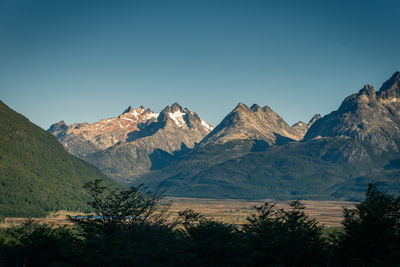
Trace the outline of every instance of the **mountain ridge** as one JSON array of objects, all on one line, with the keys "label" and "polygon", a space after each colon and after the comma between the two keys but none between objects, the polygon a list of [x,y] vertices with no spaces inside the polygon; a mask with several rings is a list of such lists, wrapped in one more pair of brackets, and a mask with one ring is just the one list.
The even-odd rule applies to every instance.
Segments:
[{"label": "mountain ridge", "polygon": [[[377,93],[371,85],[365,85],[359,92],[346,97],[338,109],[322,117],[317,115],[311,119],[312,123],[303,138],[297,141],[293,139],[278,142],[270,135],[263,139],[254,135],[248,135],[244,138],[235,132],[232,136],[239,137],[229,139],[225,142],[218,142],[218,132],[226,133],[221,128],[232,128],[232,124],[246,125],[246,121],[239,116],[252,119],[252,113],[262,110],[273,114],[268,107],[264,109],[255,104],[250,108],[241,103],[199,144],[203,144],[165,168],[148,173],[131,184],[146,183],[151,187],[167,191],[169,195],[178,196],[245,198],[262,198],[291,199],[296,198],[358,200],[370,182],[378,183],[381,188],[396,194],[400,194],[400,155],[398,147],[400,143],[400,102],[397,98],[399,94],[399,72],[396,72],[381,88]],[[278,134],[278,130],[268,128],[268,133]],[[297,127],[304,127],[305,123],[299,123]]]},{"label": "mountain ridge", "polygon": [[[72,124],[70,127],[58,124],[52,125],[49,129],[64,145],[69,152],[76,155],[99,168],[106,174],[116,180],[123,183],[130,179],[154,169],[162,167],[172,160],[175,155],[191,149],[212,130],[213,126],[188,109],[181,107],[178,103],[174,103],[170,106],[166,106],[159,114],[141,106],[137,110],[130,106],[120,115],[116,118],[104,119],[89,126],[85,124]],[[128,124],[121,124],[122,120],[128,120]],[[84,131],[91,126],[91,132]],[[115,140],[107,142],[103,140]],[[95,150],[92,146],[97,146]]]},{"label": "mountain ridge", "polygon": [[380,154],[391,151],[398,152],[399,148],[397,144],[400,140],[400,99],[397,98],[400,96],[399,80],[400,82],[400,73],[396,72],[388,81],[383,84],[377,93],[372,85],[365,85],[359,92],[346,97],[338,109],[325,116],[314,124],[305,135],[304,140],[309,140],[318,136],[327,137],[348,136],[359,140],[372,148],[375,154]]},{"label": "mountain ridge", "polygon": [[269,146],[277,143],[279,138],[284,139],[288,142],[291,140],[298,141],[302,139],[306,130],[315,122],[310,120],[310,123],[304,126],[299,123],[295,127],[291,127],[276,113],[268,106],[261,107],[254,103],[250,108],[246,105],[240,102],[222,121],[213,131],[200,142],[200,147],[212,143],[223,144],[230,141],[252,139],[265,141]]}]

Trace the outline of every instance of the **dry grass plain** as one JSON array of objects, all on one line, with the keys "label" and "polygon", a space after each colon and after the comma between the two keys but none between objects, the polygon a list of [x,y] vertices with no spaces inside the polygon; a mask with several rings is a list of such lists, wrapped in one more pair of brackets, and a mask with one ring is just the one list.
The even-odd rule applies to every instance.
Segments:
[{"label": "dry grass plain", "polygon": [[[253,207],[262,205],[265,201],[257,201],[217,199],[185,198],[166,198],[172,201],[172,205],[170,209],[171,215],[174,218],[180,210],[188,209],[189,208],[201,213],[207,217],[222,221],[226,223],[235,224],[239,225],[245,223],[248,216],[254,212]],[[337,201],[315,201],[305,200],[301,202],[306,206],[305,213],[314,218],[321,224],[328,226],[335,226],[340,225],[343,218],[343,207],[350,208],[354,207],[355,202]],[[290,207],[287,202],[275,202],[277,210],[278,208],[289,209]]]},{"label": "dry grass plain", "polygon": [[[265,201],[253,201],[230,199],[216,199],[194,198],[165,198],[165,201],[171,201],[172,204],[169,210],[171,219],[175,218],[179,211],[186,209],[192,209],[205,215],[206,217],[211,218],[227,223],[239,225],[245,223],[248,216],[254,212],[253,207],[261,205]],[[305,212],[320,223],[326,226],[335,226],[340,225],[343,217],[343,207],[350,208],[354,207],[355,202],[335,201],[315,201],[306,200],[301,201],[306,207]],[[52,225],[61,225],[70,224],[67,220],[66,215],[77,215],[82,213],[61,211],[43,218],[33,218],[34,222],[45,223]],[[0,223],[0,227],[7,227],[25,222],[27,218],[5,218],[4,222]],[[287,202],[276,202],[276,208],[290,209]]]}]

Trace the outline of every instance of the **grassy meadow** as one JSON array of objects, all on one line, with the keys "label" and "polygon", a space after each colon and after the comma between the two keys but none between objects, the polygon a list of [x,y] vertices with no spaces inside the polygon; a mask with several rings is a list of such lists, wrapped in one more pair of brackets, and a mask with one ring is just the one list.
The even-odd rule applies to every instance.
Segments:
[{"label": "grassy meadow", "polygon": [[[240,225],[244,223],[249,215],[254,212],[253,207],[261,205],[265,201],[261,200],[257,201],[252,201],[233,199],[218,199],[196,198],[182,198],[168,197],[163,200],[166,202],[171,202],[172,204],[169,210],[171,220],[177,217],[179,211],[187,209],[191,209],[200,213],[209,218],[213,218],[216,220],[231,224]],[[306,207],[305,212],[320,223],[326,226],[339,226],[343,218],[343,207],[350,208],[354,206],[355,202],[339,201],[319,201],[306,200],[301,201]],[[82,213],[66,211],[61,211],[53,213],[46,217],[40,218],[33,218],[34,221],[51,225],[62,225],[71,224],[67,220],[67,215],[78,215]],[[23,223],[27,218],[6,217],[0,225],[0,227],[7,227]],[[276,202],[276,208],[290,209],[287,202]]]}]

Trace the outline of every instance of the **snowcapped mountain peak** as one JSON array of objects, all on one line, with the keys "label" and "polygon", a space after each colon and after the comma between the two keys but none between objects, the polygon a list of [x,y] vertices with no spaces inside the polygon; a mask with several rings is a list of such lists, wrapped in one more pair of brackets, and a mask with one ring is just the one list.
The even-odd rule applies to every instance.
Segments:
[{"label": "snowcapped mountain peak", "polygon": [[132,113],[134,110],[134,109],[130,104],[126,110],[125,108],[125,110],[122,114],[128,113]]},{"label": "snowcapped mountain peak", "polygon": [[148,108],[146,109],[145,107],[141,106],[139,108],[135,109],[131,106],[130,106],[117,118],[124,120],[136,121],[140,121],[147,120],[153,118],[157,118],[159,114],[157,113],[155,113]]},{"label": "snowcapped mountain peak", "polygon": [[[186,115],[186,113],[185,113],[180,110],[175,110],[177,111],[171,112],[169,112],[168,115],[174,121],[177,126],[181,128],[181,127],[186,126],[186,121],[185,123],[184,115]],[[170,110],[172,111],[172,109]]]},{"label": "snowcapped mountain peak", "polygon": [[[92,124],[84,123],[76,123],[69,126],[62,122],[52,125],[48,131],[55,135],[69,152],[99,167],[109,176],[118,179],[130,177],[149,171],[153,160],[155,165],[159,164],[158,157],[168,157],[177,151],[194,147],[198,143],[213,129],[212,125],[202,119],[195,113],[186,108],[182,108],[177,102],[171,106],[167,106],[160,113],[155,113],[149,109],[142,106],[136,109],[130,105],[119,117],[104,119]],[[139,162],[140,168],[130,162]],[[126,159],[124,164],[120,162],[120,158]],[[117,172],[109,170],[118,170]]]},{"label": "snowcapped mountain peak", "polygon": [[180,104],[176,102],[171,106],[171,110],[172,112],[183,111],[183,108],[179,105]]},{"label": "snowcapped mountain peak", "polygon": [[182,129],[194,130],[194,129],[198,130],[203,133],[208,134],[213,128],[213,126],[201,118],[194,112],[190,111],[188,108],[184,108],[177,103],[175,103],[171,106],[167,106],[162,110],[158,119],[160,121],[166,122],[169,127],[176,127]]}]

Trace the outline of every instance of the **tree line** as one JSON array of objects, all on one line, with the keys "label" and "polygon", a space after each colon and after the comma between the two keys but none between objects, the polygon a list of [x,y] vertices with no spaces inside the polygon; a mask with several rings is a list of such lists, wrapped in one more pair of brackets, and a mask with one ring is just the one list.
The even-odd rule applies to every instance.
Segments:
[{"label": "tree line", "polygon": [[208,218],[197,212],[189,209],[181,211],[176,219],[172,221],[167,217],[169,205],[164,202],[161,194],[149,192],[141,186],[123,190],[104,185],[98,179],[84,186],[91,198],[90,205],[94,211],[89,215],[68,218],[74,225],[57,227],[41,224],[28,220],[23,224],[5,229],[0,232],[0,266],[400,266],[400,199],[380,191],[372,184],[368,187],[365,200],[355,205],[354,209],[344,209],[344,217],[341,228],[325,228],[316,221],[305,214],[303,204],[299,201],[291,201],[289,210],[276,209],[273,203],[267,202],[260,206],[256,206],[244,225],[238,226],[227,224]]}]

